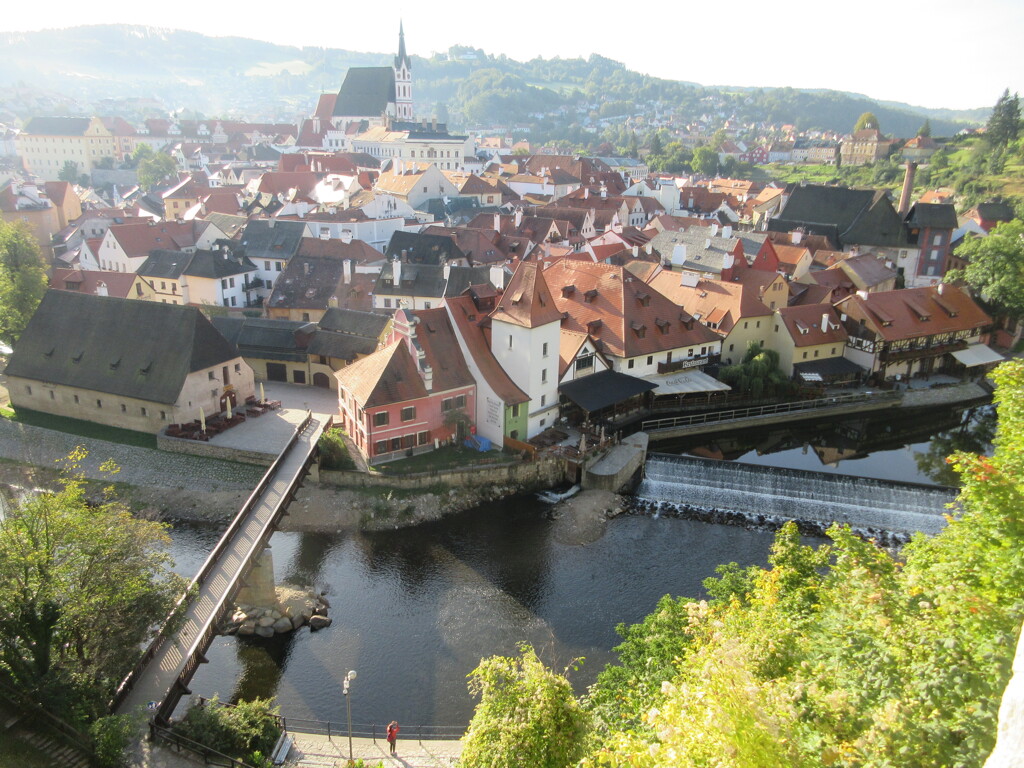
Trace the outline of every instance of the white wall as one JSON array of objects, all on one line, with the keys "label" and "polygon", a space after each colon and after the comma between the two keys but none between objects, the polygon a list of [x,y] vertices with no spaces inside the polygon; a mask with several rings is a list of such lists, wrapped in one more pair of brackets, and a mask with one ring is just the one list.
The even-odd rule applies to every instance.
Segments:
[{"label": "white wall", "polygon": [[492,319],[492,351],[499,363],[516,384],[530,396],[527,436],[531,438],[553,424],[558,415],[558,392],[560,323],[554,322],[532,329]]}]

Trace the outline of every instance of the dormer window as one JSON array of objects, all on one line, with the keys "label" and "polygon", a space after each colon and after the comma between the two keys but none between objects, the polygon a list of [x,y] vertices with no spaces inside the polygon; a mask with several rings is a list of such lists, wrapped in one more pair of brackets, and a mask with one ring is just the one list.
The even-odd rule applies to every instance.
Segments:
[{"label": "dormer window", "polygon": [[650,295],[646,293],[641,293],[636,296],[638,302],[640,306],[645,307],[650,306]]},{"label": "dormer window", "polygon": [[584,299],[585,303],[593,303],[596,298],[597,298],[598,292],[595,288],[584,292]]},{"label": "dormer window", "polygon": [[638,338],[644,338],[646,334],[646,326],[639,323],[635,322],[631,324],[632,331],[633,330]]},{"label": "dormer window", "polygon": [[569,285],[567,286],[563,286],[561,290],[563,298],[571,296],[575,291],[575,285]]},{"label": "dormer window", "polygon": [[663,335],[668,333],[670,328],[670,323],[667,321],[659,318],[655,321],[656,325],[660,331]]},{"label": "dormer window", "polygon": [[588,322],[587,327],[589,333],[595,333],[599,331],[603,324],[603,321],[599,318],[592,320]]}]

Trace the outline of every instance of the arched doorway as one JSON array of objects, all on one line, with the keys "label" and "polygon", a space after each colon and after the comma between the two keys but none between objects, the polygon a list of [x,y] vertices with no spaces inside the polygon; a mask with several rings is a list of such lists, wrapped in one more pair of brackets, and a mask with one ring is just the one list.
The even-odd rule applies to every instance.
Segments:
[{"label": "arched doorway", "polygon": [[326,374],[322,372],[318,372],[313,375],[313,384],[314,386],[326,389],[331,389],[330,377]]}]

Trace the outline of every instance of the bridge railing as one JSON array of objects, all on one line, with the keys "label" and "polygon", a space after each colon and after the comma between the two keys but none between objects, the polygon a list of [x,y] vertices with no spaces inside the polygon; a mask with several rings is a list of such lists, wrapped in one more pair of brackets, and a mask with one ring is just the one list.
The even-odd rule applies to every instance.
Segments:
[{"label": "bridge railing", "polygon": [[[466,726],[442,726],[411,724],[400,724],[400,739],[423,741],[450,740],[460,740],[465,734]],[[286,717],[287,729],[290,733],[325,735],[329,738],[338,737],[347,737],[349,733],[347,723],[343,721],[338,722]],[[363,723],[353,723],[351,735],[355,738],[386,739],[387,724]]]},{"label": "bridge railing", "polygon": [[253,768],[250,765],[239,759],[231,757],[200,743],[174,732],[151,721],[149,725],[150,729],[150,736],[152,741],[160,740],[176,748],[178,752],[184,749],[203,759],[204,764],[208,766],[219,766],[223,768]]},{"label": "bridge railing", "polygon": [[765,415],[782,414],[871,401],[898,400],[902,396],[896,392],[865,393],[851,393],[795,402],[781,403],[682,416],[642,421],[641,431],[652,432],[682,427],[701,425]]},{"label": "bridge railing", "polygon": [[[168,638],[168,628],[173,627],[175,620],[216,565],[245,517],[267,487],[280,465],[312,418],[312,412],[307,410],[305,418],[294,430],[292,435],[227,528],[188,587],[179,598],[139,660],[118,687],[109,706],[111,711],[116,710],[132,690],[143,671],[154,656],[161,643]],[[213,640],[209,631],[219,617],[219,605],[200,639]],[[190,650],[189,664],[193,662]],[[232,580],[232,588],[236,580]]]}]

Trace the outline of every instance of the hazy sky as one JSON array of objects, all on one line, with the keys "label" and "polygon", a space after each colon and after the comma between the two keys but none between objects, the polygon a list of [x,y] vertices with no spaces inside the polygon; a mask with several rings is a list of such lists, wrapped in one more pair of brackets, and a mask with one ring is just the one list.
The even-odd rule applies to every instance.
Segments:
[{"label": "hazy sky", "polygon": [[817,0],[647,3],[597,2],[591,4],[525,0],[507,6],[459,0],[437,3],[394,3],[385,10],[373,3],[271,4],[186,0],[170,3],[95,3],[59,0],[41,5],[10,2],[0,16],[0,31],[20,31],[98,23],[127,23],[192,30],[210,35],[239,35],[283,44],[336,47],[359,51],[389,52],[395,49],[399,17],[404,21],[409,52],[424,57],[458,43],[523,60],[537,56],[570,58],[597,53],[651,75],[712,85],[779,86],[835,89],[930,107],[990,107],[1006,87],[1024,93],[1024,0],[933,0],[925,3],[902,0],[866,0],[828,3]]}]

